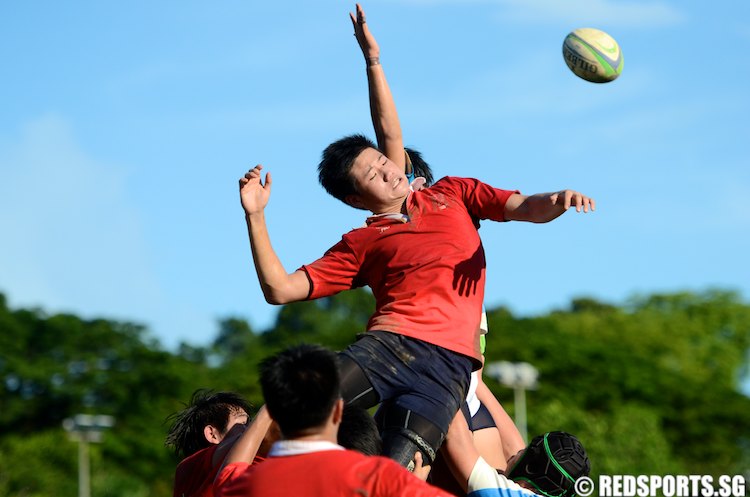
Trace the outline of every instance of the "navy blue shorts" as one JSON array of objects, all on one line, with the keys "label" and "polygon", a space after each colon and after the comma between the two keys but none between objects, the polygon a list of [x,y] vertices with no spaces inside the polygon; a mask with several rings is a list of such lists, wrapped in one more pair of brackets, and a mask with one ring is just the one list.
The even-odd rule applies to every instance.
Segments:
[{"label": "navy blue shorts", "polygon": [[[465,399],[473,364],[469,357],[426,342],[401,335],[382,331],[371,331],[360,335],[357,341],[340,353],[358,364],[379,397],[380,402],[388,400],[405,409],[413,411],[433,423],[445,433],[455,414]],[[342,390],[352,397],[360,395],[343,385]],[[352,398],[344,398],[349,403]]]},{"label": "navy blue shorts", "polygon": [[460,406],[469,427],[472,432],[488,428],[492,428],[497,426],[491,414],[485,405],[482,402],[477,412],[472,416],[470,415],[470,411],[467,403],[465,402]]}]

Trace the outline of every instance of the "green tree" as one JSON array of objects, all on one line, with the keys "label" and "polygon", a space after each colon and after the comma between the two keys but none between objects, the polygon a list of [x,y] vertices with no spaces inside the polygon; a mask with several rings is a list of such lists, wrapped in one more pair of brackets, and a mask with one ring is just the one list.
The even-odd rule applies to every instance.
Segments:
[{"label": "green tree", "polygon": [[[686,293],[638,297],[622,308],[586,299],[575,300],[569,310],[529,319],[515,319],[504,309],[489,314],[490,332],[487,356],[489,361],[500,359],[531,362],[540,370],[541,388],[530,395],[530,404],[542,406],[559,404],[591,421],[581,425],[579,435],[586,440],[597,440],[605,433],[612,433],[607,443],[625,447],[634,440],[644,443],[644,454],[650,451],[653,455],[645,459],[665,473],[669,467],[657,462],[659,458],[668,458],[679,468],[698,474],[723,474],[745,471],[750,465],[746,448],[750,425],[750,399],[740,394],[738,381],[750,343],[750,308],[731,292],[708,291],[701,294]],[[603,451],[599,456],[611,473],[623,474],[636,473],[641,467],[635,457],[605,458]],[[530,405],[530,432],[557,429],[554,419],[546,418],[543,426]],[[630,422],[639,432],[611,431],[625,425],[622,412],[639,412]],[[663,438],[670,448],[658,457],[647,440],[657,441]],[[651,433],[648,440],[635,435]]]}]

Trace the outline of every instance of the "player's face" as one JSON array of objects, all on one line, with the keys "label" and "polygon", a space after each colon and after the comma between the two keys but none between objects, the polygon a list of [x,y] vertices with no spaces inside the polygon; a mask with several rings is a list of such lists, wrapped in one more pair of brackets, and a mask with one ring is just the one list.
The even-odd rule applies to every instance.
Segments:
[{"label": "player's face", "polygon": [[376,213],[389,212],[399,212],[402,204],[410,190],[408,181],[403,168],[399,167],[380,152],[372,148],[367,148],[361,152],[355,160],[350,172],[354,182],[357,193],[355,200],[361,204],[355,206],[368,209]]}]

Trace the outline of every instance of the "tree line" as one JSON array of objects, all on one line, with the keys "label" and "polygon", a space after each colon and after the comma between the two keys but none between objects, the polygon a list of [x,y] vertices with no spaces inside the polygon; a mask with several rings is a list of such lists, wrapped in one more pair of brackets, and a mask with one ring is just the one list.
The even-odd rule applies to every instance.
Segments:
[{"label": "tree line", "polygon": [[[99,319],[88,320],[69,314],[48,314],[40,309],[10,309],[0,293],[0,496],[77,495],[77,447],[62,428],[62,421],[79,413],[111,414],[117,422],[91,450],[92,494],[99,496],[170,496],[176,459],[164,446],[168,415],[182,408],[196,388],[239,391],[256,406],[263,404],[255,370],[260,359],[295,342],[319,343],[337,350],[352,342],[365,325],[375,305],[368,291],[359,290],[312,302],[303,302],[281,307],[274,327],[258,333],[241,316],[222,319],[209,346],[182,344],[175,351],[167,351],[143,325]],[[580,437],[590,454],[593,475],[606,474],[749,474],[750,464],[750,399],[739,390],[742,379],[747,378],[750,346],[750,305],[733,291],[711,290],[695,293],[639,295],[618,306],[586,298],[573,300],[568,308],[533,317],[520,317],[503,307],[488,310],[487,361],[530,362],[540,371],[539,388],[527,392],[528,434],[562,429]],[[514,415],[513,392],[485,376],[485,381],[510,413]]]}]

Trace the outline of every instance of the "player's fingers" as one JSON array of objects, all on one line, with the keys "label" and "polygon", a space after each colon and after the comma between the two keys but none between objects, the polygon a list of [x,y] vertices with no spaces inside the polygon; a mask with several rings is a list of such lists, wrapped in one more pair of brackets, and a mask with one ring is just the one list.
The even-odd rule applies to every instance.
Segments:
[{"label": "player's fingers", "polygon": [[272,183],[271,173],[269,171],[267,174],[266,172],[264,188],[265,189],[269,191],[270,191]]},{"label": "player's fingers", "polygon": [[417,451],[414,456],[415,469],[415,473],[419,472],[424,471],[425,468],[429,468],[429,466],[425,467],[423,464],[423,457],[421,452]]},{"label": "player's fingers", "polygon": [[586,213],[591,209],[591,199],[584,195],[582,198],[583,211]]},{"label": "player's fingers", "polygon": [[573,192],[573,194],[570,200],[572,204],[576,207],[576,212],[581,212],[581,209],[584,207],[583,202],[583,195],[577,192]]},{"label": "player's fingers", "polygon": [[263,166],[259,164],[254,167],[248,171],[244,176],[248,178],[253,177],[258,177],[260,173],[260,170],[262,170]]}]

